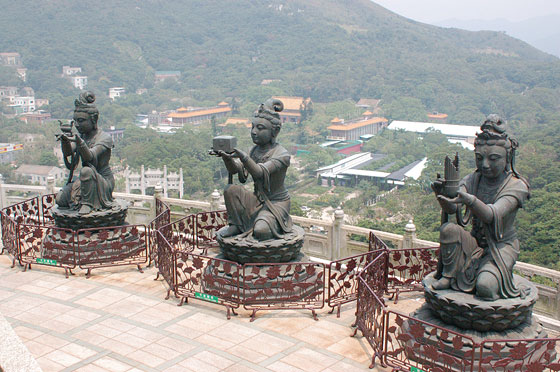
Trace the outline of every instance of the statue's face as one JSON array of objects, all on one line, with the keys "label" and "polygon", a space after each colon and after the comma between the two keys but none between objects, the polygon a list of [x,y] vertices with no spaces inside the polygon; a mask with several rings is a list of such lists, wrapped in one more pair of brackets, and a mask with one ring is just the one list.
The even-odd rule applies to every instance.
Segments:
[{"label": "statue's face", "polygon": [[76,112],[75,110],[73,119],[75,123],[76,127],[76,128],[80,134],[83,134],[91,132],[95,127],[95,126],[89,114],[85,112],[77,111]]},{"label": "statue's face", "polygon": [[507,161],[507,153],[505,147],[494,145],[480,145],[475,148],[476,166],[483,176],[492,179],[498,178],[506,169]]},{"label": "statue's face", "polygon": [[253,141],[256,145],[265,145],[272,142],[274,137],[274,133],[272,125],[269,121],[261,118],[254,118],[252,122],[251,136]]}]

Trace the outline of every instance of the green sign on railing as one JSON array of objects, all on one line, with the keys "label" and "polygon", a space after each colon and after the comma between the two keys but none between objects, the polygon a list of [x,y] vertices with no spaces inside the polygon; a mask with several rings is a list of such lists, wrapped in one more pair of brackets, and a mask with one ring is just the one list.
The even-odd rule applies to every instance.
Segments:
[{"label": "green sign on railing", "polygon": [[413,366],[411,366],[410,369],[411,372],[427,372],[423,370]]},{"label": "green sign on railing", "polygon": [[57,261],[52,259],[37,258],[36,261],[37,264],[42,264],[55,266],[57,265]]},{"label": "green sign on railing", "polygon": [[195,298],[204,300],[216,303],[218,303],[218,297],[211,295],[203,293],[195,292]]}]

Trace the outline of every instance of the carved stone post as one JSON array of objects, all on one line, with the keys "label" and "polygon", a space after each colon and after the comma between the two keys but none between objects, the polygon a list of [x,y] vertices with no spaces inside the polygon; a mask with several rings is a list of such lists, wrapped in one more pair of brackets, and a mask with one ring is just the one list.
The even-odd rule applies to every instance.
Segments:
[{"label": "carved stone post", "polygon": [[4,180],[0,179],[0,208],[6,208],[8,205],[6,191],[4,187],[3,181]]},{"label": "carved stone post", "polygon": [[405,249],[410,249],[414,248],[414,242],[416,239],[416,228],[414,224],[412,218],[405,227],[405,234],[403,235],[402,248]]},{"label": "carved stone post", "polygon": [[332,243],[331,260],[336,260],[347,256],[347,250],[346,239],[342,226],[344,222],[344,212],[339,206],[334,212],[333,231],[332,229],[333,235],[331,241]]},{"label": "carved stone post", "polygon": [[163,194],[163,189],[162,185],[158,183],[155,187],[154,190],[154,196],[153,200],[151,204],[151,215],[155,217],[153,218],[157,217],[156,214],[156,200],[158,200],[162,198]]},{"label": "carved stone post", "polygon": [[48,176],[47,179],[47,183],[46,194],[54,194],[55,180],[53,176]]},{"label": "carved stone post", "polygon": [[211,211],[216,211],[220,209],[220,198],[221,196],[218,190],[216,189],[215,188],[211,195],[210,208]]},{"label": "carved stone post", "polygon": [[556,319],[560,319],[560,282],[557,282],[556,285],[556,289],[555,302],[556,300],[555,307],[555,311]]}]

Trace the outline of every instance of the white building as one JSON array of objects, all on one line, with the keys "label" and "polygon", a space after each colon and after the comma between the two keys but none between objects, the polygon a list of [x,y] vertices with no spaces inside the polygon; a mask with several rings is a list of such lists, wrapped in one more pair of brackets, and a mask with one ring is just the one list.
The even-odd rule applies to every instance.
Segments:
[{"label": "white building", "polygon": [[6,101],[10,104],[14,104],[15,102],[15,97],[17,96],[18,92],[18,88],[13,86],[0,86],[0,100]]},{"label": "white building", "polygon": [[87,76],[71,76],[70,78],[74,87],[79,89],[82,90],[86,88],[87,86]]},{"label": "white building", "polygon": [[395,120],[388,125],[387,129],[392,130],[403,130],[409,132],[414,132],[422,135],[427,133],[431,130],[439,131],[446,136],[449,142],[458,143],[462,145],[466,148],[472,148],[477,132],[480,132],[480,126],[473,126],[449,124],[441,124],[422,122],[397,121]]},{"label": "white building", "polygon": [[82,72],[82,71],[81,67],[77,67],[63,66],[62,69],[62,76],[65,77],[71,76]]},{"label": "white building", "polygon": [[3,52],[1,53],[0,54],[0,64],[6,66],[20,66],[22,65],[21,58],[20,54],[16,52]]},{"label": "white building", "polygon": [[61,168],[54,166],[32,165],[24,164],[19,167],[15,172],[19,176],[27,178],[30,182],[35,183],[46,186],[48,177],[52,176],[56,182],[65,178],[66,171]]},{"label": "white building", "polygon": [[365,170],[361,168],[371,163],[385,158],[386,154],[374,154],[367,152],[365,153],[359,153],[345,158],[333,164],[317,169],[317,176],[323,186],[330,186],[332,183],[350,186],[356,185],[360,180],[368,180],[373,181],[382,187],[383,183],[389,187],[404,185],[407,178],[418,179],[426,166],[427,158],[415,161],[391,173],[380,170]]},{"label": "white building", "polygon": [[27,68],[21,67],[16,69],[16,72],[21,80],[25,82],[26,82],[27,76]]},{"label": "white building", "polygon": [[157,169],[148,169],[146,171],[143,164],[140,173],[131,172],[128,168],[125,170],[126,182],[126,192],[130,194],[130,190],[140,190],[143,196],[146,194],[146,188],[162,185],[164,197],[168,197],[168,190],[176,190],[179,194],[179,198],[183,198],[183,189],[184,185],[182,168],[180,168],[179,173],[173,172],[168,173],[166,164],[164,165],[163,170]]},{"label": "white building", "polygon": [[120,97],[124,95],[126,91],[124,87],[111,87],[113,88],[109,88],[109,98],[114,101],[116,97]]},{"label": "white building", "polygon": [[35,99],[35,97],[25,96],[16,96],[14,99],[14,103],[9,106],[13,107],[17,114],[33,112],[36,108]]}]

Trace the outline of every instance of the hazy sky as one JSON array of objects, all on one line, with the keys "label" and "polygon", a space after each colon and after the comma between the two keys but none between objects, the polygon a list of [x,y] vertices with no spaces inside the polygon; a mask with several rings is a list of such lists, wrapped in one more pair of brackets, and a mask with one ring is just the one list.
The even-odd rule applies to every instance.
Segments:
[{"label": "hazy sky", "polygon": [[453,18],[460,19],[483,19],[488,20],[500,18],[504,18],[512,21],[518,21],[540,16],[554,14],[560,14],[560,0],[373,0],[374,2],[398,14],[421,22],[430,23]]}]

